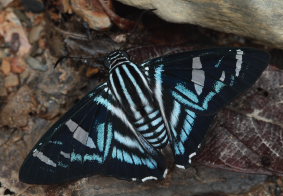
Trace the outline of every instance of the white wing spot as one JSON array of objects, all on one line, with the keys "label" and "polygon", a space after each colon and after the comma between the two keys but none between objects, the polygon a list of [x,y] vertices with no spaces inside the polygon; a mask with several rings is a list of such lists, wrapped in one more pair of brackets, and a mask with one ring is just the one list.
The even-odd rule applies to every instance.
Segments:
[{"label": "white wing spot", "polygon": [[192,64],[193,69],[192,72],[192,81],[195,83],[194,86],[197,93],[199,96],[202,92],[202,91],[204,84],[205,78],[205,74],[203,70],[201,70],[202,68],[202,64],[200,60],[200,57],[195,57],[191,60],[193,61]]},{"label": "white wing spot", "polygon": [[71,120],[73,119],[69,119],[65,124],[69,129],[71,132],[74,132],[78,126],[78,124],[73,121]]},{"label": "white wing spot", "polygon": [[180,165],[176,164],[176,167],[181,169],[185,169],[186,168],[182,165]]},{"label": "white wing spot", "polygon": [[194,84],[195,89],[198,95],[200,95],[202,93],[203,87],[197,84]]},{"label": "white wing spot", "polygon": [[189,157],[189,164],[191,164],[191,160],[195,155],[196,157],[196,152],[194,152],[190,154]]},{"label": "white wing spot", "polygon": [[191,158],[195,156],[196,154],[196,152],[194,152],[188,156],[190,157],[188,158]]},{"label": "white wing spot", "polygon": [[242,59],[243,51],[239,49],[237,50],[236,59],[237,59],[235,73],[236,71],[236,75],[238,78],[242,65]]},{"label": "white wing spot", "polygon": [[55,163],[48,157],[41,152],[36,149],[33,151],[33,157],[36,157],[41,161],[47,164],[48,165],[55,167],[57,166],[56,163]]},{"label": "white wing spot", "polygon": [[191,60],[193,60],[193,64],[192,65],[193,69],[201,69],[202,67],[201,60],[200,62],[200,57],[195,57]]},{"label": "white wing spot", "polygon": [[205,75],[203,70],[192,70],[192,80],[190,81],[194,82],[194,86],[197,93],[199,96],[202,92],[203,87],[204,85],[205,79]]},{"label": "white wing spot", "polygon": [[88,138],[89,133],[82,128],[75,122],[71,119],[69,119],[65,124],[69,129],[72,132],[74,132],[73,137],[75,139],[85,145],[91,148],[96,148],[96,147],[93,141],[89,136]]},{"label": "white wing spot", "polygon": [[163,178],[165,178],[166,177],[168,173],[168,169],[166,168],[163,174]]},{"label": "white wing spot", "polygon": [[60,151],[60,154],[67,159],[70,159],[70,153],[66,153],[62,151]]},{"label": "white wing spot", "polygon": [[222,71],[221,78],[220,76],[220,81],[222,81],[222,83],[225,79],[225,71]]},{"label": "white wing spot", "polygon": [[88,132],[86,132],[83,128],[79,127],[78,127],[74,133],[73,136],[73,138],[77,140],[83,144],[86,144],[87,142],[88,136]]},{"label": "white wing spot", "polygon": [[92,139],[93,138],[88,137],[86,145],[91,148],[96,148],[96,147]]},{"label": "white wing spot", "polygon": [[150,180],[157,180],[157,178],[153,176],[150,176],[143,178],[142,181],[143,182]]}]

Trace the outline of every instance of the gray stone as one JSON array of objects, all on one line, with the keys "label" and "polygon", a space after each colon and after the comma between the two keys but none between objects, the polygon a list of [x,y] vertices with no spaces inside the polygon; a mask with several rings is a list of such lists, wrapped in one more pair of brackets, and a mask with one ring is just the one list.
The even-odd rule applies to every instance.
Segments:
[{"label": "gray stone", "polygon": [[42,31],[44,30],[44,26],[41,24],[42,25],[34,26],[30,32],[29,37],[29,39],[30,43],[34,43],[40,39]]},{"label": "gray stone", "polygon": [[268,43],[279,48],[283,48],[283,30],[282,26],[283,16],[283,1],[279,0],[274,0],[264,1],[266,0],[248,1],[237,0],[231,1],[221,0],[217,1],[203,0],[202,1],[196,0],[142,0],[138,1],[132,0],[117,0],[125,4],[137,7],[143,9],[158,9],[153,12],[164,20],[176,23],[190,23],[220,31],[231,33],[252,38],[264,42]]},{"label": "gray stone", "polygon": [[3,75],[0,71],[0,97],[4,97],[7,96],[7,91],[5,87],[5,83],[4,80],[5,82],[4,77],[4,73]]},{"label": "gray stone", "polygon": [[7,88],[11,87],[15,87],[15,86],[19,85],[19,79],[17,75],[11,73],[6,77],[5,78],[5,87]]},{"label": "gray stone", "polygon": [[42,63],[38,60],[32,57],[28,57],[27,56],[26,61],[31,68],[35,70],[42,71],[44,72],[48,70],[48,66],[47,65]]}]

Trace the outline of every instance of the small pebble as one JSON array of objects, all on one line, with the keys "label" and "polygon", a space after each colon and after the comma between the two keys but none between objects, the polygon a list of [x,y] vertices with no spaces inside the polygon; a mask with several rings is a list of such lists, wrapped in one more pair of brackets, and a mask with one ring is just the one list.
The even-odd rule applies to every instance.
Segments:
[{"label": "small pebble", "polygon": [[11,65],[9,59],[5,58],[2,60],[1,68],[2,72],[6,75],[8,75],[11,71]]},{"label": "small pebble", "polygon": [[1,8],[4,8],[5,7],[13,1],[14,0],[1,0],[0,5]]},{"label": "small pebble", "polygon": [[44,39],[39,39],[39,43],[38,41],[39,46],[41,49],[45,49],[47,47],[46,40]]},{"label": "small pebble", "polygon": [[48,70],[48,66],[47,65],[42,63],[38,60],[32,57],[28,57],[27,56],[26,61],[31,68],[35,70],[42,71],[44,72]]},{"label": "small pebble", "polygon": [[0,97],[6,97],[8,94],[6,88],[1,88],[0,86]]},{"label": "small pebble", "polygon": [[25,71],[26,67],[24,60],[21,58],[20,58],[15,57],[11,59],[11,71],[14,73],[23,73]]},{"label": "small pebble", "polygon": [[125,34],[121,34],[117,35],[111,36],[112,40],[116,42],[117,43],[123,43],[127,41],[127,35]]},{"label": "small pebble", "polygon": [[19,84],[19,79],[17,75],[11,73],[10,75],[9,73],[9,75],[5,77],[5,79],[4,83],[6,88],[18,86]]},{"label": "small pebble", "polygon": [[0,97],[3,97],[7,96],[7,91],[4,85],[5,84],[4,80],[4,76],[0,71]]},{"label": "small pebble", "polygon": [[40,0],[23,0],[21,1],[23,5],[27,10],[28,11],[30,11],[34,13],[40,13],[44,11],[45,10],[43,2]]},{"label": "small pebble", "polygon": [[19,50],[20,46],[21,46],[20,37],[19,33],[12,33],[12,34],[10,42],[10,51],[12,54],[16,54]]},{"label": "small pebble", "polygon": [[34,26],[30,32],[29,35],[29,39],[30,43],[34,43],[38,41],[39,40],[41,36],[41,32],[43,31],[44,27],[41,25],[37,25],[39,26]]},{"label": "small pebble", "polygon": [[88,68],[86,74],[87,77],[91,77],[97,74],[100,70],[97,68]]},{"label": "small pebble", "polygon": [[29,78],[30,74],[30,72],[27,68],[24,72],[19,75],[20,77],[20,82],[21,84],[26,83],[26,82]]}]

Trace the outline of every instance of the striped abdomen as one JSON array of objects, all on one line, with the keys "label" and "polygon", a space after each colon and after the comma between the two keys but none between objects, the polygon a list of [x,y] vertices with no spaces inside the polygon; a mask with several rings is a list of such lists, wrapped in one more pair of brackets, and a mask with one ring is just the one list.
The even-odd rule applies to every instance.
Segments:
[{"label": "striped abdomen", "polygon": [[168,137],[164,123],[161,114],[150,89],[147,80],[137,65],[136,65],[123,56],[119,60],[116,55],[115,60],[112,60],[113,64],[109,63],[112,69],[110,71],[109,82],[111,90],[123,109],[135,127],[138,132],[142,134],[145,139],[156,148],[161,148],[165,146],[168,142]]}]

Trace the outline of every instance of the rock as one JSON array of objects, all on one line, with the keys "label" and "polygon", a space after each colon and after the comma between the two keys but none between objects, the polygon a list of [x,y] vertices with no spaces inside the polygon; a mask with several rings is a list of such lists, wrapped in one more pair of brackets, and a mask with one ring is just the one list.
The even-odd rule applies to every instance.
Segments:
[{"label": "rock", "polygon": [[11,66],[10,62],[8,58],[4,58],[2,61],[1,65],[1,69],[4,74],[7,75],[9,74],[11,70]]},{"label": "rock", "polygon": [[[4,75],[0,72],[0,97],[4,97],[7,96],[7,91],[4,85],[5,85],[4,79]],[[1,107],[1,102],[0,105]]]},{"label": "rock", "polygon": [[34,13],[40,13],[44,11],[45,10],[43,2],[40,0],[23,0],[21,1],[23,5],[26,9],[28,11],[30,11]]},{"label": "rock", "polygon": [[26,68],[26,64],[23,59],[24,58],[17,57],[15,57],[11,59],[11,71],[14,73],[19,73],[19,74],[24,72]]},{"label": "rock", "polygon": [[26,35],[26,32],[17,16],[15,14],[12,9],[8,8],[3,11],[0,12],[0,35],[4,36],[5,42],[10,42],[14,33],[15,36],[15,33],[18,34],[19,38],[19,43],[20,43],[19,47],[17,51],[17,56],[22,56],[26,55],[29,51],[31,47]]},{"label": "rock", "polygon": [[41,36],[41,32],[42,32],[44,28],[42,24],[41,25],[35,26],[33,27],[29,34],[29,39],[30,43],[34,43],[39,40]]},{"label": "rock", "polygon": [[71,5],[74,12],[81,17],[88,23],[89,27],[95,30],[104,30],[110,27],[111,26],[111,22],[109,17],[108,16],[104,11],[99,2],[95,1],[92,1],[92,3],[89,3],[89,1],[83,0],[71,0]]},{"label": "rock", "polygon": [[20,39],[20,35],[16,32],[14,32],[11,36],[11,38],[9,44],[10,52],[11,54],[16,55],[19,50],[19,49],[21,45]]},{"label": "rock", "polygon": [[87,77],[91,77],[97,74],[100,70],[97,68],[93,68],[91,67],[87,69],[86,75]]},{"label": "rock", "polygon": [[0,9],[1,9],[9,5],[13,0],[1,0],[0,5]]},{"label": "rock", "polygon": [[217,1],[203,0],[202,1],[196,0],[142,0],[138,1],[132,0],[117,0],[122,3],[144,9],[155,9],[154,13],[165,20],[176,23],[189,23],[213,29],[218,31],[222,31],[252,38],[268,43],[279,48],[283,48],[283,30],[282,26],[283,14],[282,10],[283,8],[283,1],[279,0],[271,0],[267,2],[262,0],[256,1],[244,1],[240,0],[230,1],[221,0]]},{"label": "rock", "polygon": [[48,66],[45,64],[43,64],[38,60],[32,57],[28,57],[27,56],[26,61],[31,68],[35,70],[42,71],[44,72],[48,70]]},{"label": "rock", "polygon": [[24,72],[19,75],[20,79],[20,83],[25,83],[28,79],[31,74],[30,71],[30,69],[26,69]]},{"label": "rock", "polygon": [[6,88],[18,86],[19,84],[19,79],[17,75],[11,73],[11,74],[8,75],[5,79],[5,86]]},{"label": "rock", "polygon": [[34,97],[32,90],[28,87],[26,86],[22,86],[17,92],[10,94],[8,98],[7,99],[8,101],[1,111],[0,116],[0,122],[1,126],[16,127],[18,128],[21,127],[27,126],[28,122],[31,113],[36,112],[37,102]]}]

